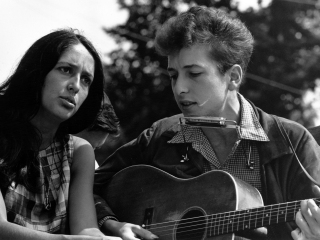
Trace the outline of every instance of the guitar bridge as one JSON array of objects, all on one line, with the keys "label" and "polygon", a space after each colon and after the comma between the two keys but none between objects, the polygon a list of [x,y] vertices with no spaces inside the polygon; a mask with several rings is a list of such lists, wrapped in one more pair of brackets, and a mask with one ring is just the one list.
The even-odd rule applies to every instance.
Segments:
[{"label": "guitar bridge", "polygon": [[148,229],[150,228],[150,224],[152,224],[153,214],[154,208],[152,207],[150,208],[146,208],[145,212],[142,226],[144,229]]}]

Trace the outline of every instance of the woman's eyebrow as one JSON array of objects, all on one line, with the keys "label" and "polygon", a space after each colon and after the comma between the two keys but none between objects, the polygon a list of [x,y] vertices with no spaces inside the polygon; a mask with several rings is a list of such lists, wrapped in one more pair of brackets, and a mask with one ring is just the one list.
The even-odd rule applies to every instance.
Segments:
[{"label": "woman's eyebrow", "polygon": [[[58,61],[58,64],[66,64],[74,68],[78,68],[80,67],[76,64],[70,63],[71,62],[62,61]],[[85,70],[84,69],[84,73],[90,77],[94,77],[92,76],[94,75],[89,72]]]}]

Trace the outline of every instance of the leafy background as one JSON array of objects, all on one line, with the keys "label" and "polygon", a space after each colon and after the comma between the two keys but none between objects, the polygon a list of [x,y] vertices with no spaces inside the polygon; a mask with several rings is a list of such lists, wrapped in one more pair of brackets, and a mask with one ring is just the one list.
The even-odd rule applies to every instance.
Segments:
[{"label": "leafy background", "polygon": [[96,151],[96,157],[99,163],[118,146],[135,138],[140,132],[149,127],[154,121],[180,112],[171,92],[170,80],[166,72],[167,59],[156,54],[153,39],[158,28],[166,19],[188,9],[191,5],[199,5],[220,8],[241,19],[247,26],[255,38],[255,45],[254,52],[241,88],[240,93],[267,112],[273,114],[294,120],[307,127],[319,124],[320,80],[320,45],[320,4],[318,0],[274,0],[266,7],[261,6],[258,10],[250,9],[240,11],[237,4],[230,0],[184,0],[134,0],[130,1],[119,0],[120,7],[129,11],[129,17],[126,23],[110,29],[105,29],[106,34],[111,35],[118,44],[119,48],[110,53],[111,63],[105,66],[105,71],[107,78],[107,86],[106,90],[121,122],[122,132],[120,137],[110,138],[102,148]]}]

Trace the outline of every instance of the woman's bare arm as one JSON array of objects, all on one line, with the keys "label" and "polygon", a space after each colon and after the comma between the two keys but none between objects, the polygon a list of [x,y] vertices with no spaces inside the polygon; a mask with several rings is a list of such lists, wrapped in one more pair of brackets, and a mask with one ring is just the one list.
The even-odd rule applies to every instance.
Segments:
[{"label": "woman's bare arm", "polygon": [[12,223],[11,223],[7,221],[7,217],[5,205],[3,196],[2,195],[0,191],[0,239],[21,240],[44,240],[42,239],[51,240],[103,240],[108,238],[97,237],[85,236],[60,235],[56,235],[43,232],[37,231]]},{"label": "woman's bare arm", "polygon": [[[70,225],[71,234],[77,234],[95,236],[102,236],[106,238],[106,236],[100,231],[98,227],[93,197],[93,187],[95,163],[95,158],[93,149],[89,143],[85,140],[81,138],[74,137],[74,155],[73,162],[71,168],[71,180],[69,196],[69,203]],[[107,237],[109,238],[120,239],[115,237]]]}]

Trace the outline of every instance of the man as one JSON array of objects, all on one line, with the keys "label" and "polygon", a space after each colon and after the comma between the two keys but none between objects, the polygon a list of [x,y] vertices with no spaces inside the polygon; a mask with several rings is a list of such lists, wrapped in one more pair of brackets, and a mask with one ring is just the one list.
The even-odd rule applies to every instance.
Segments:
[{"label": "man", "polygon": [[[88,141],[94,149],[99,149],[103,145],[110,134],[114,135],[118,135],[120,130],[120,125],[119,120],[109,99],[105,93],[104,95],[104,99],[102,104],[100,113],[94,123],[88,128],[76,134],[75,135]],[[99,166],[96,160],[96,168]]]},{"label": "man", "polygon": [[[193,7],[188,11],[168,20],[157,33],[155,40],[156,49],[160,54],[168,57],[168,70],[171,80],[174,96],[182,114],[160,120],[144,131],[135,139],[121,147],[105,161],[95,174],[95,194],[102,194],[108,182],[115,173],[131,165],[146,164],[154,166],[180,178],[191,178],[212,170],[223,170],[256,188],[262,196],[265,205],[269,205],[320,196],[318,188],[307,176],[299,164],[299,160],[315,181],[320,182],[320,149],[316,142],[304,127],[294,122],[267,114],[244,98],[238,91],[253,49],[253,39],[251,34],[241,21],[230,17],[222,11],[203,7]],[[320,217],[319,208],[310,200],[301,202],[301,209],[296,216],[296,224],[282,223],[268,227],[268,239],[317,239],[320,235],[319,227]],[[135,225],[117,222],[112,212],[105,210],[105,217],[100,216],[101,227],[124,239],[135,239],[136,235],[148,239],[153,239],[157,237]],[[206,127],[194,127],[179,121],[188,120],[181,117],[186,117],[193,121],[200,120],[192,117],[204,118],[213,117],[222,118],[235,127],[218,123],[221,127],[210,128]]]}]

